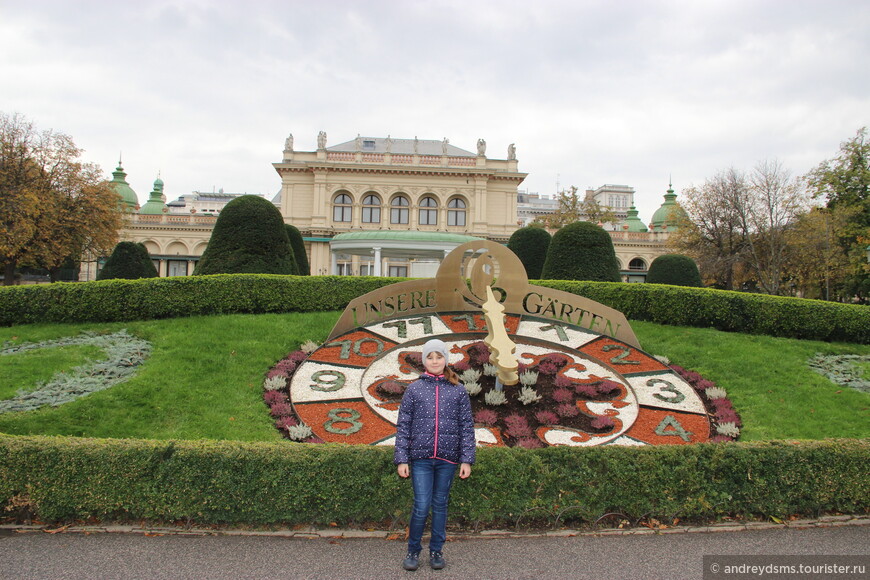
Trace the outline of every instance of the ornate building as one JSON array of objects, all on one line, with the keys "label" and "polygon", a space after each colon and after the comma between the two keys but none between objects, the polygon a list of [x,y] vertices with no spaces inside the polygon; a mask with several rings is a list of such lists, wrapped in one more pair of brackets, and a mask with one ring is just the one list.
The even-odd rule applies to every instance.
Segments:
[{"label": "ornate building", "polygon": [[[362,137],[327,148],[325,132],[320,133],[315,151],[294,151],[292,134],[286,141],[281,161],[272,164],[281,179],[281,191],[271,200],[280,210],[286,222],[297,226],[304,238],[312,274],[375,275],[424,277],[433,276],[442,257],[459,244],[476,237],[505,243],[518,227],[555,208],[548,198],[517,191],[527,174],[519,171],[515,147],[511,144],[504,159],[487,157],[485,140],[478,140],[475,153],[454,146],[448,141]],[[217,215],[225,204],[242,194],[193,192],[166,204],[163,181],[158,178],[146,203],[140,208],[119,162],[112,182],[131,211],[121,239],[144,243],[162,276],[189,276],[208,243]],[[613,209],[621,220],[611,233],[625,281],[642,281],[652,259],[663,253],[669,225],[666,219],[673,203],[672,189],[647,230],[633,206],[633,187],[606,185],[588,192],[602,205],[614,204]],[[98,264],[83,264],[82,279],[95,279]]]}]

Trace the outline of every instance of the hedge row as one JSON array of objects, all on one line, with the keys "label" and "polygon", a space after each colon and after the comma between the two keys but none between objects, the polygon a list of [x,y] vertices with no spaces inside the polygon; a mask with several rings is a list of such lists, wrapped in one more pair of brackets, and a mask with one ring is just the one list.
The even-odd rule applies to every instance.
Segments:
[{"label": "hedge row", "polygon": [[[32,516],[44,522],[86,519],[165,522],[184,520],[205,524],[221,523],[347,525],[369,521],[407,523],[411,501],[410,484],[395,474],[390,447],[195,441],[106,440],[53,437],[0,436],[0,503],[9,515]],[[870,440],[830,440],[822,441],[709,444],[675,446],[520,449],[516,448],[481,448],[472,477],[455,483],[451,503],[451,521],[470,526],[514,525],[518,523],[593,522],[613,512],[632,520],[651,516],[667,522],[675,516],[687,521],[709,521],[725,516],[812,516],[828,512],[865,513],[870,505]]]},{"label": "hedge row", "polygon": [[[230,313],[255,313],[342,310],[352,298],[404,279],[398,278],[324,276],[309,277],[237,274],[133,280],[112,280],[83,283],[65,283],[0,288],[0,326],[42,322],[105,322]],[[721,330],[797,338],[870,344],[870,309],[866,306],[707,289],[648,284],[541,280],[533,283],[584,296],[623,312],[630,319],[674,325],[717,328]]]},{"label": "hedge row", "polygon": [[536,284],[580,295],[609,306],[624,313],[627,318],[677,326],[709,327],[721,330],[793,338],[830,341],[841,341],[865,344],[870,343],[870,307],[859,305],[700,288],[679,287],[654,284],[618,284],[597,282],[540,280]]},{"label": "hedge row", "polygon": [[397,278],[322,276],[311,277],[258,274],[224,274],[218,275],[129,280],[113,280],[79,283],[65,283],[0,288],[0,326],[43,322],[106,322],[157,319],[213,314],[303,312],[341,310],[354,298],[383,286],[404,280]]}]

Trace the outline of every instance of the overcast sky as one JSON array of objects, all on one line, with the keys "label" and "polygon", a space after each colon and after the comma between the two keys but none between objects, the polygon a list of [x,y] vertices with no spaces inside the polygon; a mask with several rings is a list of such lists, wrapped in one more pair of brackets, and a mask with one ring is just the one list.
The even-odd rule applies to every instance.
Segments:
[{"label": "overcast sky", "polygon": [[836,154],[839,144],[870,123],[870,3],[865,0],[701,1],[560,1],[318,0],[82,1],[0,0],[0,112],[23,114],[39,128],[68,132],[85,151],[84,160],[99,164],[109,179],[121,152],[130,183],[144,204],[159,171],[169,200],[195,190],[275,194],[281,183],[271,164],[281,160],[284,140],[292,132],[296,150],[315,150],[317,132],[326,130],[330,146],[362,136],[450,140],[451,144],[473,152],[478,138],[486,139],[488,157],[505,159],[508,145],[515,142],[520,170],[529,174],[521,188],[548,195],[572,185],[584,189],[610,183],[634,186],[640,217],[648,223],[672,177],[677,193],[730,166],[748,170],[760,160],[778,158],[797,176]]}]

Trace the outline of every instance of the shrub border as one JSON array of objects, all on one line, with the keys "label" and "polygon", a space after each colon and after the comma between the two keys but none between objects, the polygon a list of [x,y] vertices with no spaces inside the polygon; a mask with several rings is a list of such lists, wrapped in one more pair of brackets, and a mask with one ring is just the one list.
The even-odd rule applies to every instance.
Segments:
[{"label": "shrub border", "polygon": [[[109,322],[237,313],[270,313],[342,310],[352,299],[405,278],[322,276],[286,276],[257,274],[226,274],[220,275],[131,280],[114,280],[0,288],[0,325],[58,322]],[[870,309],[866,306],[700,288],[691,288],[652,284],[539,280],[535,284],[580,295],[620,311],[629,319],[681,326],[710,327],[721,330],[793,338],[870,344]]]},{"label": "shrub border", "polygon": [[[220,441],[155,441],[0,435],[0,505],[44,522],[87,520],[174,522],[183,521],[210,524],[351,525],[389,521],[391,526],[407,522],[411,503],[411,484],[395,475],[391,448],[335,444],[255,443]],[[627,519],[656,518],[662,521],[708,521],[728,516],[757,517],[817,516],[823,513],[866,513],[870,504],[870,440],[785,441],[635,447],[551,448],[532,450],[517,448],[485,448],[478,450],[478,463],[471,478],[455,482],[450,515],[454,523],[477,528],[546,521],[593,523],[613,513]]]}]

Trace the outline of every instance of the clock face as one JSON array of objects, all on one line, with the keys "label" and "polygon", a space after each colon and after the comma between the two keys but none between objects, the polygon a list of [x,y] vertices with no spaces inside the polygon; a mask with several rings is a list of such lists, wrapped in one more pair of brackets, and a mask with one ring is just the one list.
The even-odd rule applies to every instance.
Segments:
[{"label": "clock face", "polygon": [[711,426],[704,403],[693,387],[663,363],[635,347],[614,338],[581,327],[534,316],[509,314],[504,317],[505,330],[516,346],[520,383],[505,387],[496,381],[496,370],[489,362],[490,350],[483,341],[488,332],[483,314],[462,311],[424,314],[370,323],[339,335],[320,347],[298,366],[289,384],[289,395],[296,415],[323,441],[393,445],[399,405],[404,389],[422,373],[421,346],[433,337],[445,341],[449,352],[449,364],[460,376],[471,397],[478,445],[499,445],[537,447],[552,445],[586,446],[612,444],[625,445],[701,443],[710,439]]}]

